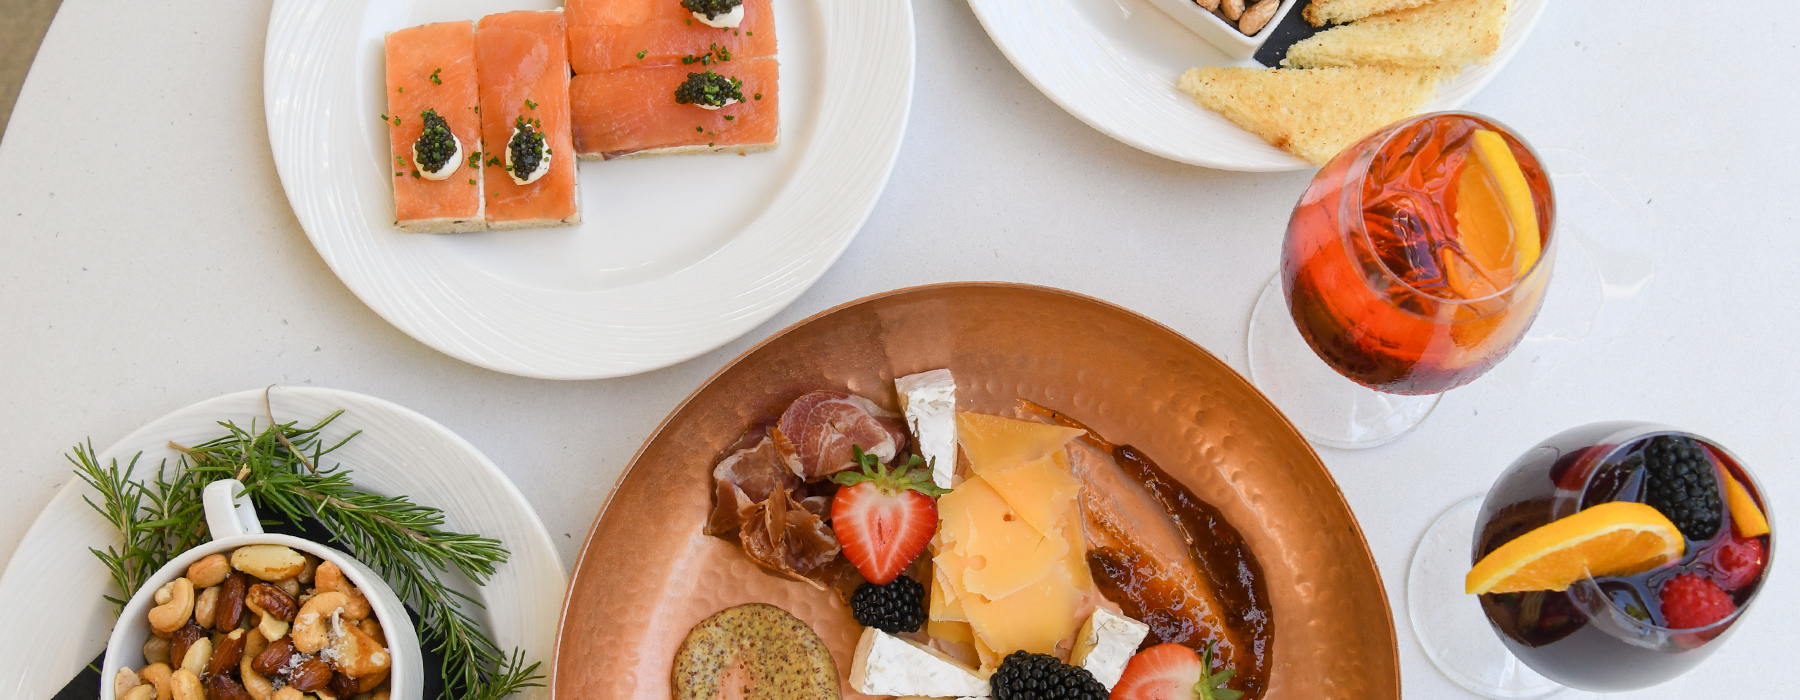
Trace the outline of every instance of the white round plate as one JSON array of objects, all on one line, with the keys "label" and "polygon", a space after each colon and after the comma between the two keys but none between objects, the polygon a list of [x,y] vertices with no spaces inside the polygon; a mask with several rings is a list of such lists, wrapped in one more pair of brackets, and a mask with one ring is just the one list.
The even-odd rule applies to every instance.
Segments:
[{"label": "white round plate", "polygon": [[[1261,65],[1231,59],[1146,0],[968,0],[971,7],[994,42],[1021,73],[1051,100],[1090,126],[1129,145],[1172,160],[1214,168],[1243,171],[1283,171],[1314,167],[1309,163],[1274,147],[1219,115],[1200,107],[1175,87],[1178,77],[1189,68],[1207,65]],[[1514,0],[1509,23],[1499,51],[1487,65],[1471,67],[1440,87],[1439,97],[1426,111],[1457,109],[1485,84],[1516,54],[1549,0]]]},{"label": "white round plate", "polygon": [[546,0],[276,0],[265,44],[265,114],[278,173],[297,218],[324,260],[352,291],[390,323],[440,352],[488,369],[537,378],[588,379],[635,374],[675,364],[721,346],[748,331],[792,302],[836,260],[869,215],[895,163],[910,105],[914,66],[914,27],[909,0],[777,0],[781,67],[781,145],[761,154],[684,156],[579,164],[583,223],[575,227],[446,235],[402,234],[393,229],[388,140],[379,116],[385,112],[383,36],[389,31],[429,22],[477,19],[492,12],[556,7]]},{"label": "white round plate", "polygon": [[[541,661],[548,675],[567,578],[550,537],[530,505],[504,474],[472,445],[423,415],[386,401],[346,391],[280,386],[270,392],[275,419],[311,425],[337,409],[345,412],[322,433],[328,445],[359,429],[364,432],[325,460],[350,470],[357,486],[375,493],[406,494],[418,503],[443,509],[448,529],[498,538],[511,555],[484,587],[456,586],[484,604],[487,610],[469,609],[503,650],[522,649],[528,661]],[[87,550],[119,546],[119,534],[82,499],[99,497],[85,482],[73,477],[31,525],[0,578],[0,600],[15,602],[0,607],[0,682],[0,696],[22,698],[50,698],[103,650],[115,619],[114,608],[101,597],[118,594],[105,567]],[[180,409],[139,428],[99,454],[101,466],[117,458],[122,468],[141,450],[136,475],[152,472],[165,458],[172,467],[177,456],[167,443],[196,444],[225,434],[218,421],[266,427],[263,389],[221,396]],[[517,698],[543,697],[540,689]]]}]

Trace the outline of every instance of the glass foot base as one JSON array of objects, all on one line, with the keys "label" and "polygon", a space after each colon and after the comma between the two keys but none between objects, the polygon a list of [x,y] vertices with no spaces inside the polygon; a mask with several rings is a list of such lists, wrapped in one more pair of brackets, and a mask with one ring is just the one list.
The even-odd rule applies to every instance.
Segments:
[{"label": "glass foot base", "polygon": [[1342,449],[1369,448],[1389,443],[1414,429],[1437,405],[1442,395],[1406,396],[1374,391],[1344,378],[1317,356],[1296,328],[1287,308],[1278,273],[1263,290],[1252,312],[1248,336],[1248,363],[1251,382],[1312,442]]},{"label": "glass foot base", "polygon": [[1482,499],[1478,495],[1456,504],[1434,522],[1421,539],[1408,571],[1406,594],[1409,617],[1420,646],[1439,671],[1456,684],[1472,692],[1492,699],[1525,700],[1547,697],[1565,688],[1533,671],[1508,651],[1497,637],[1474,598],[1464,593],[1464,578],[1470,566],[1470,550]]}]

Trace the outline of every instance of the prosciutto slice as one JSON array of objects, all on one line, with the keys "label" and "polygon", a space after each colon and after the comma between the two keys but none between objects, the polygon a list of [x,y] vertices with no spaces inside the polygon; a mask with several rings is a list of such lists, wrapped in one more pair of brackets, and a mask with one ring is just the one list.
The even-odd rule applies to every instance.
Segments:
[{"label": "prosciutto slice", "polygon": [[750,430],[738,442],[735,449],[712,470],[715,481],[715,503],[706,528],[707,534],[725,534],[740,527],[753,507],[768,500],[778,489],[785,493],[800,486],[800,481],[795,475],[791,450],[783,450],[779,432],[770,426]]},{"label": "prosciutto slice", "polygon": [[749,430],[714,468],[714,505],[704,532],[730,540],[734,535],[749,558],[776,574],[824,588],[830,585],[841,567],[834,566],[841,548],[825,520],[829,513],[830,497],[807,493],[810,487],[797,476],[797,459],[778,427],[765,426]]},{"label": "prosciutto slice", "polygon": [[855,446],[885,462],[891,461],[906,446],[907,430],[903,419],[862,397],[841,392],[813,391],[795,400],[781,416],[777,428],[791,443],[797,459],[793,464],[796,476],[806,481],[815,481],[856,466],[852,450]]}]

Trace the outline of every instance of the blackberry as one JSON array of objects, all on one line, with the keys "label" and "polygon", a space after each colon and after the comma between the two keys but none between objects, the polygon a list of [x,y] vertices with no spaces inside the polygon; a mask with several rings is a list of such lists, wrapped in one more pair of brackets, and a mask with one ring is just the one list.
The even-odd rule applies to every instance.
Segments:
[{"label": "blackberry", "polygon": [[1710,539],[1717,533],[1722,521],[1722,504],[1717,474],[1703,448],[1692,438],[1668,435],[1654,437],[1641,453],[1645,474],[1645,502],[1667,516],[1688,539],[1698,541]]},{"label": "blackberry", "polygon": [[887,584],[881,585],[865,582],[854,591],[850,603],[854,617],[859,624],[880,629],[891,634],[918,631],[927,618],[924,603],[925,592],[922,585],[905,575],[900,575]]},{"label": "blackberry", "polygon": [[1008,655],[989,680],[994,700],[1107,700],[1109,692],[1088,670],[1062,663],[1054,656],[1030,653],[1020,650]]}]

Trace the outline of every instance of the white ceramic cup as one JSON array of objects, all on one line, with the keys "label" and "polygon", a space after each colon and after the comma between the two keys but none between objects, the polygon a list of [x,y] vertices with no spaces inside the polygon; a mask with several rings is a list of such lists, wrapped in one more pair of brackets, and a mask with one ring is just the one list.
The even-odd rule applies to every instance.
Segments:
[{"label": "white ceramic cup", "polygon": [[381,624],[390,656],[390,699],[395,700],[420,700],[423,688],[423,669],[418,636],[400,600],[386,583],[370,569],[342,552],[307,540],[284,535],[264,533],[253,504],[237,480],[222,480],[209,483],[203,491],[203,504],[211,541],[180,554],[156,572],[127,602],[111,634],[101,672],[100,700],[115,700],[114,680],[121,668],[141,669],[145,665],[142,648],[151,631],[146,614],[155,605],[153,595],[160,586],[183,576],[192,563],[212,553],[227,553],[241,546],[260,544],[280,544],[336,564],[368,600],[375,618]]}]

